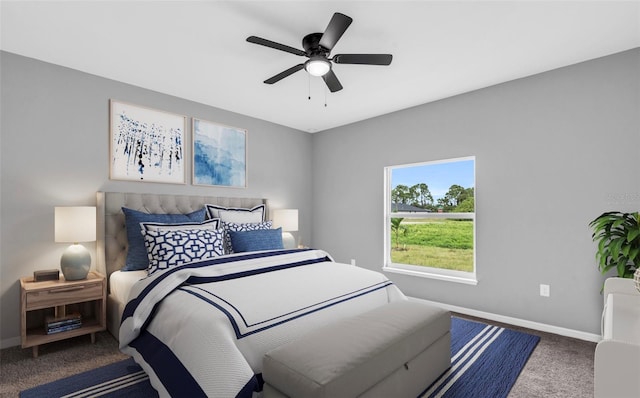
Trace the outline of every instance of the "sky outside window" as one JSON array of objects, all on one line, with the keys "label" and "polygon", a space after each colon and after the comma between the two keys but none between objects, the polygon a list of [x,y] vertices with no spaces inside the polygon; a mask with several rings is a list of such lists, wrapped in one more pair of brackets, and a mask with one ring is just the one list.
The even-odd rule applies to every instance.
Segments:
[{"label": "sky outside window", "polygon": [[426,183],[434,199],[442,198],[448,191],[451,186],[455,184],[467,188],[474,188],[474,159],[454,161],[402,167],[392,168],[391,179],[392,189],[399,185],[405,185],[409,187],[419,183]]}]

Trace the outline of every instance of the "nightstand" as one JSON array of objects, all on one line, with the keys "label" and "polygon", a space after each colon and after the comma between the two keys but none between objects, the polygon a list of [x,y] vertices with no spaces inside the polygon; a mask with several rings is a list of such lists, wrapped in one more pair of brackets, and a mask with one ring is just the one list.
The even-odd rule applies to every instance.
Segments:
[{"label": "nightstand", "polygon": [[633,279],[613,277],[606,279],[604,287],[604,307],[602,319],[602,339],[596,346],[594,361],[594,394],[595,398],[606,397],[640,397],[640,381],[637,376],[640,369],[640,336],[638,332],[640,328],[640,292],[635,288]]},{"label": "nightstand", "polygon": [[65,281],[64,278],[54,281],[33,282],[33,277],[24,277],[20,279],[21,291],[21,336],[22,348],[32,347],[33,357],[38,357],[38,345],[91,333],[91,342],[95,344],[95,333],[106,329],[106,278],[102,275],[91,271],[85,280]]}]

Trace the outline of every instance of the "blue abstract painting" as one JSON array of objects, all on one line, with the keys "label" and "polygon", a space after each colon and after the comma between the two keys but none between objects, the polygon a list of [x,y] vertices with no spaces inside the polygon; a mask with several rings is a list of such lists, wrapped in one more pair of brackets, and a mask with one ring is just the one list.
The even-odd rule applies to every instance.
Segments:
[{"label": "blue abstract painting", "polygon": [[246,142],[247,130],[221,125],[193,118],[193,185],[209,185],[233,187],[246,187]]},{"label": "blue abstract painting", "polygon": [[111,101],[111,161],[110,175],[112,179],[185,184],[184,158],[184,136],[186,117],[115,101]]}]

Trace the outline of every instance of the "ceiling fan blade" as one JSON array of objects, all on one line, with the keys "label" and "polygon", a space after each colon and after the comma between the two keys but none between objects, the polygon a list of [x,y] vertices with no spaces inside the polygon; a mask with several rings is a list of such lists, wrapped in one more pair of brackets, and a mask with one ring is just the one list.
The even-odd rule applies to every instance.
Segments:
[{"label": "ceiling fan blade", "polygon": [[294,54],[300,56],[306,56],[305,52],[296,48],[281,44],[273,41],[258,37],[254,36],[251,36],[246,39],[248,42],[268,47]]},{"label": "ceiling fan blade", "polygon": [[323,79],[331,92],[335,92],[339,91],[343,89],[343,87],[339,81],[333,70],[329,70],[326,74],[322,76]]},{"label": "ceiling fan blade", "polygon": [[353,20],[349,17],[343,14],[339,13],[335,13],[331,19],[320,40],[319,45],[327,49],[331,50],[342,36]]},{"label": "ceiling fan blade", "polygon": [[304,64],[298,64],[264,81],[264,83],[269,84],[273,84],[290,75],[304,68]]},{"label": "ceiling fan blade", "polygon": [[356,64],[379,65],[389,65],[392,60],[392,54],[338,54],[333,57],[332,61],[337,64]]}]

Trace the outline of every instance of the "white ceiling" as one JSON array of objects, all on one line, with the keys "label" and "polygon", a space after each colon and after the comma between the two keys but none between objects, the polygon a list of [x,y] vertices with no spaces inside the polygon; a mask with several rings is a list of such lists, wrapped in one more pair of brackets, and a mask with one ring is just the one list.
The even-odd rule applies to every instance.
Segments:
[{"label": "white ceiling", "polygon": [[[640,1],[475,1],[97,1],[1,1],[1,49],[34,58],[309,132],[320,131],[496,84],[640,46]],[[342,12],[355,20],[331,53],[391,53],[394,57],[391,66],[335,65],[334,70],[345,89],[336,93],[328,92],[321,78],[309,78],[306,72],[300,71],[273,85],[261,83],[266,79],[304,60],[298,56],[246,42],[247,36],[254,35],[302,49],[301,38],[311,32],[323,32],[334,12]]]}]

